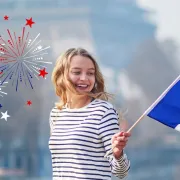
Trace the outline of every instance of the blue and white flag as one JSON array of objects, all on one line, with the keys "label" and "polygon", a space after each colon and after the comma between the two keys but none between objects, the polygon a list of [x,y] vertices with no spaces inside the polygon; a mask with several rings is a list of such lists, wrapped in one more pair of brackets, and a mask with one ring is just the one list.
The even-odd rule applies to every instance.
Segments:
[{"label": "blue and white flag", "polygon": [[146,113],[148,117],[152,118],[167,126],[172,128],[178,131],[180,131],[180,76],[178,76],[175,80],[160,96],[152,105],[147,111]]},{"label": "blue and white flag", "polygon": [[[139,118],[131,127],[127,132],[129,132],[146,116],[147,116],[165,125],[178,131],[180,131],[180,74],[173,82],[157,99]],[[105,157],[111,153],[112,153],[112,149],[115,147],[113,147],[110,151],[106,153]]]}]

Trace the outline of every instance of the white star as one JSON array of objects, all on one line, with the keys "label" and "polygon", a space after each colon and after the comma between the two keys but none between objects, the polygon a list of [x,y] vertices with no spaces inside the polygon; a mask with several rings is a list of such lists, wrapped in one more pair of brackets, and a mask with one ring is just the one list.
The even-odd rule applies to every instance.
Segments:
[{"label": "white star", "polygon": [[4,118],[7,122],[7,118],[10,117],[7,113],[7,110],[5,113],[1,112],[2,116],[1,119],[3,119]]}]

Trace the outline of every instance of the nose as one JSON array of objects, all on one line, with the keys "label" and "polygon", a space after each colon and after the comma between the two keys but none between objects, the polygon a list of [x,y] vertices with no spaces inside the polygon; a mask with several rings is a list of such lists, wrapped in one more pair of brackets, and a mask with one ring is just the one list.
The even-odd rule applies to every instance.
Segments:
[{"label": "nose", "polygon": [[87,80],[88,79],[86,74],[84,72],[82,75],[81,73],[80,80]]}]

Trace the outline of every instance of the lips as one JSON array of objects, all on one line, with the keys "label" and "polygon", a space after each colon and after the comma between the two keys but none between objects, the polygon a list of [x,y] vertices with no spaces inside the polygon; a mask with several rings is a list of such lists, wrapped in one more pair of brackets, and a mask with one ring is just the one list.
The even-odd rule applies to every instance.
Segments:
[{"label": "lips", "polygon": [[89,86],[84,84],[80,84],[76,86],[78,87],[82,87],[85,88]]},{"label": "lips", "polygon": [[88,89],[89,85],[85,84],[80,84],[76,85],[76,88],[79,90],[86,91]]}]

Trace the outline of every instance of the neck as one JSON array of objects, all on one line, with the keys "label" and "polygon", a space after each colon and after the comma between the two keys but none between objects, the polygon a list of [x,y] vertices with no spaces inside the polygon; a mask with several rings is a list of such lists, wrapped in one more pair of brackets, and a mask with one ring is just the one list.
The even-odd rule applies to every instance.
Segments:
[{"label": "neck", "polygon": [[86,95],[87,96],[74,95],[70,95],[72,96],[68,96],[67,99],[67,107],[71,109],[76,109],[81,108],[85,106],[91,102],[92,98]]}]

